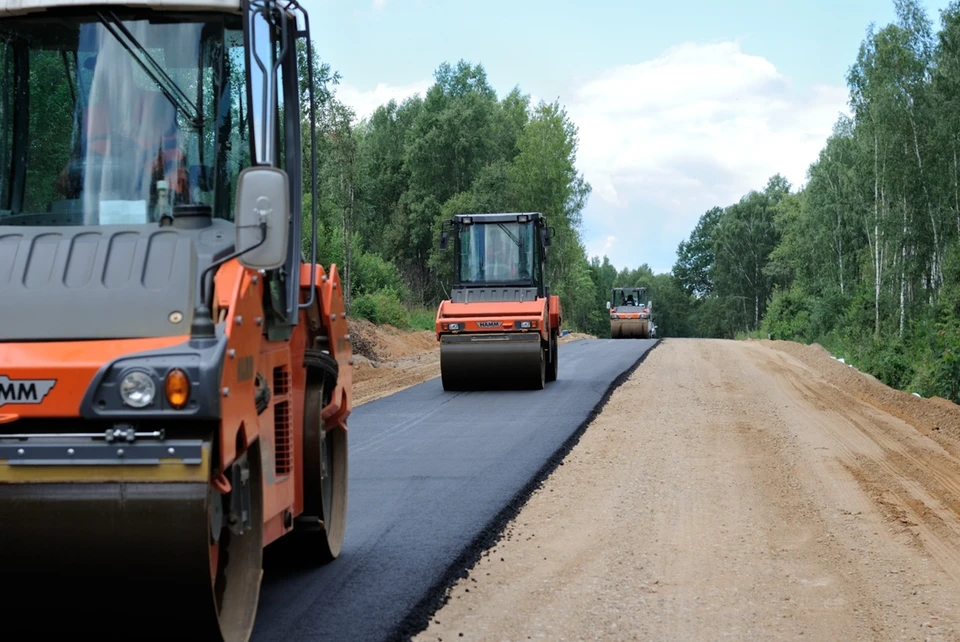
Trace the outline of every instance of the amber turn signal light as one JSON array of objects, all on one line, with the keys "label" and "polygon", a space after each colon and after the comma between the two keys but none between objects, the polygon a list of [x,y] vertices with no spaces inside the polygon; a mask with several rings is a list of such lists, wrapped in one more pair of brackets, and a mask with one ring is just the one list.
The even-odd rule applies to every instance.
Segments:
[{"label": "amber turn signal light", "polygon": [[189,399],[190,394],[190,384],[189,379],[185,373],[179,369],[174,369],[167,374],[165,381],[165,395],[169,404],[176,409],[180,409],[184,407]]}]

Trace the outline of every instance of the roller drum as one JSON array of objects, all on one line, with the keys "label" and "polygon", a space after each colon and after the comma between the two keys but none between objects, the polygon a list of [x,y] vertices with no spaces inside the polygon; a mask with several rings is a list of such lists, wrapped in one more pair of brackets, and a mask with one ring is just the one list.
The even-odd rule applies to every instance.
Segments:
[{"label": "roller drum", "polygon": [[625,338],[649,338],[649,321],[646,319],[622,319],[618,320],[611,320],[611,337],[616,339]]},{"label": "roller drum", "polygon": [[484,390],[542,389],[545,384],[546,365],[544,352],[539,333],[517,333],[511,334],[444,335],[441,340],[441,376],[444,389],[457,391]]},{"label": "roller drum", "polygon": [[[125,467],[112,467],[112,481],[89,481],[89,466],[31,466],[27,474],[54,476],[56,481],[0,484],[0,574],[6,589],[0,608],[0,638],[12,640],[46,639],[49,635],[105,640],[183,640],[244,642],[250,638],[259,594],[262,561],[262,505],[259,492],[254,492],[250,513],[254,526],[239,536],[224,527],[221,495],[206,481],[122,481]],[[250,483],[263,484],[258,470],[251,470]],[[210,533],[219,532],[216,546]]]}]

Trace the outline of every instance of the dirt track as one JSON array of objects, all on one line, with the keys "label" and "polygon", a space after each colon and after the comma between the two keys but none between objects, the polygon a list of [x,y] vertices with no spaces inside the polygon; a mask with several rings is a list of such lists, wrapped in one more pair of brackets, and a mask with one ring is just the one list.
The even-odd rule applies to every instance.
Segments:
[{"label": "dirt track", "polygon": [[821,349],[784,343],[665,340],[617,392],[562,465],[531,498],[500,542],[451,592],[449,601],[416,640],[630,640],[959,640],[960,629],[960,408],[941,400],[923,400],[891,390],[828,357]]}]

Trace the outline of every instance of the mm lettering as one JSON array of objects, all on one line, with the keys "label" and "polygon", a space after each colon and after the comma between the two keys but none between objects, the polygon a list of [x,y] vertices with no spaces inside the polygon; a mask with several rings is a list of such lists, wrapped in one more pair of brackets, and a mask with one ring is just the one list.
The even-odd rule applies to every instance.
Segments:
[{"label": "mm lettering", "polygon": [[0,407],[9,404],[34,405],[40,404],[54,386],[57,380],[14,380],[4,375],[0,375]]}]

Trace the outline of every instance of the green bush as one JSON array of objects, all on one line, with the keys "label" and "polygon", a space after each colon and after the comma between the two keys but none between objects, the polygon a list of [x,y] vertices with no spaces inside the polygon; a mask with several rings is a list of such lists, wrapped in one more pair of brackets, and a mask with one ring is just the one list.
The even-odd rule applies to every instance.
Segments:
[{"label": "green bush", "polygon": [[940,381],[938,380],[936,364],[929,359],[925,359],[918,366],[914,375],[906,389],[909,392],[915,392],[924,397],[941,396],[941,390]]},{"label": "green bush", "polygon": [[351,307],[352,314],[358,317],[366,319],[378,325],[392,325],[399,328],[406,328],[410,326],[410,314],[403,305],[399,293],[389,289],[385,289],[369,294],[364,294],[353,299]]},{"label": "green bush", "polygon": [[768,306],[766,315],[761,323],[761,333],[775,340],[787,340],[808,343],[812,340],[813,332],[810,312],[808,308],[810,300],[808,296],[797,287],[789,290],[779,290],[775,292]]},{"label": "green bush", "polygon": [[907,353],[903,342],[888,340],[873,340],[861,354],[862,356],[857,369],[868,372],[887,385],[901,390],[912,381],[915,375],[915,364]]},{"label": "green bush", "polygon": [[410,311],[410,327],[416,330],[426,330],[433,331],[435,328],[436,315],[437,313],[436,309],[418,308]]},{"label": "green bush", "polygon": [[849,298],[837,290],[823,292],[819,297],[810,297],[806,303],[806,307],[810,312],[810,326],[807,337],[810,342],[835,333],[837,328],[845,324],[845,312],[849,303]]},{"label": "green bush", "polygon": [[401,301],[406,296],[407,290],[399,271],[395,265],[372,253],[363,252],[354,257],[352,279],[352,291],[356,296],[360,296],[389,290],[397,294]]},{"label": "green bush", "polygon": [[955,332],[949,336],[945,335],[943,349],[937,356],[937,360],[934,369],[938,395],[960,404],[960,339]]},{"label": "green bush", "polygon": [[930,392],[960,404],[960,321],[950,308],[945,308],[937,324],[930,357],[925,365],[931,372],[931,388]]}]

